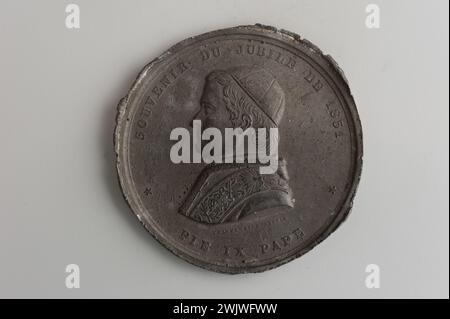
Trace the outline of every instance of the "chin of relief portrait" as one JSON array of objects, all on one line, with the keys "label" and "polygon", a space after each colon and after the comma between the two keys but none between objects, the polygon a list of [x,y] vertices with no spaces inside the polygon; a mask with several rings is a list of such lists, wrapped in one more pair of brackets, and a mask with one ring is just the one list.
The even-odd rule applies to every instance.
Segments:
[{"label": "chin of relief portrait", "polygon": [[293,207],[292,193],[288,183],[286,162],[278,156],[278,128],[283,116],[285,105],[284,92],[273,75],[261,68],[255,67],[241,67],[224,70],[215,70],[206,77],[204,87],[199,104],[199,110],[192,118],[192,140],[188,129],[178,128],[172,130],[170,138],[177,141],[172,147],[170,156],[173,163],[199,163],[203,162],[208,164],[199,175],[190,190],[186,199],[179,209],[179,213],[201,223],[212,224],[231,222],[251,218],[256,218],[271,209],[281,207]]}]

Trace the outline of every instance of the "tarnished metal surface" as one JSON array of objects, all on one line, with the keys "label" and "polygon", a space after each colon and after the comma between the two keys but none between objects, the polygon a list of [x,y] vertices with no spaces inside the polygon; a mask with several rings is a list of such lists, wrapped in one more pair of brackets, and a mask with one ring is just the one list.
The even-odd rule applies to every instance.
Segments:
[{"label": "tarnished metal surface", "polygon": [[[115,141],[119,179],[125,199],[140,221],[156,239],[175,254],[196,265],[215,271],[230,273],[256,272],[274,268],[306,253],[336,229],[349,213],[361,173],[362,159],[362,132],[355,104],[343,74],[334,61],[309,42],[290,32],[256,24],[215,31],[182,41],[145,67],[139,75],[128,94],[119,104]],[[274,174],[261,175],[256,164],[241,163],[221,164],[189,163],[172,163],[169,153],[175,141],[169,139],[172,129],[179,127],[190,128],[193,119],[199,119],[208,127],[223,128],[278,128],[280,138],[278,168]]]}]

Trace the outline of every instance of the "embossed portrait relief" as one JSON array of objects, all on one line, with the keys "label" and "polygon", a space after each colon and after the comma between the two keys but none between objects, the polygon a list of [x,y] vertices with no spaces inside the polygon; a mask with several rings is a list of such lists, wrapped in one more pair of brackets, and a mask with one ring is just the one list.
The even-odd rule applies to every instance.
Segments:
[{"label": "embossed portrait relief", "polygon": [[[207,166],[199,175],[193,185],[185,201],[179,209],[180,213],[198,222],[210,224],[215,224],[231,222],[258,216],[262,212],[272,208],[285,207],[293,207],[292,193],[288,183],[288,176],[285,160],[279,158],[278,163],[278,168],[274,174],[261,174],[259,170],[260,164],[247,161],[243,163],[213,163]],[[281,122],[285,107],[285,94],[273,75],[261,67],[252,67],[241,67],[213,71],[206,77],[199,110],[194,119],[202,120],[203,129],[214,127],[222,132],[227,128],[240,128],[244,131],[248,128],[278,128]],[[256,147],[262,144],[267,145],[269,141],[256,141]],[[227,156],[226,151],[223,156]]]},{"label": "embossed portrait relief", "polygon": [[[245,273],[269,270],[301,256],[324,240],[339,227],[349,214],[361,175],[363,150],[361,122],[348,83],[336,62],[317,47],[294,33],[263,25],[241,26],[209,32],[179,43],[143,69],[128,93],[119,104],[114,138],[117,170],[123,195],[138,219],[156,239],[178,256],[200,267],[224,273]],[[289,159],[289,179],[287,165],[283,158]]]}]

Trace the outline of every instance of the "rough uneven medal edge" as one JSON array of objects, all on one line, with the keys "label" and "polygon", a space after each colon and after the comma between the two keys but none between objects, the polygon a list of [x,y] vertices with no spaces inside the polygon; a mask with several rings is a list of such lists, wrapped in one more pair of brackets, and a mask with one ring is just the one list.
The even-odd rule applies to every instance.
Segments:
[{"label": "rough uneven medal edge", "polygon": [[[189,38],[177,43],[145,66],[136,78],[126,96],[121,99],[117,107],[116,125],[113,138],[115,152],[118,181],[125,201],[147,231],[162,245],[175,255],[192,264],[205,269],[227,274],[256,273],[272,269],[285,264],[303,255],[311,250],[335,231],[347,218],[352,208],[355,195],[361,178],[363,158],[363,140],[361,123],[354,99],[349,87],[348,82],[342,70],[331,56],[325,54],[316,46],[306,39],[302,39],[299,35],[286,30],[260,24],[246,25],[223,29],[213,31]],[[173,245],[158,229],[157,225],[143,214],[145,208],[140,205],[137,197],[127,185],[130,180],[130,176],[122,160],[122,155],[127,155],[123,149],[124,133],[130,123],[126,117],[127,110],[132,103],[135,93],[141,86],[148,72],[177,52],[197,39],[205,39],[213,35],[234,31],[247,32],[251,34],[263,33],[270,38],[280,40],[290,40],[290,44],[295,47],[307,48],[311,54],[327,61],[335,75],[329,74],[337,87],[346,91],[340,93],[347,104],[353,123],[353,133],[356,144],[353,182],[347,197],[344,201],[340,211],[336,214],[334,219],[318,237],[308,245],[287,256],[282,255],[274,261],[263,265],[240,267],[234,267],[227,265],[205,262],[194,257]],[[336,83],[336,79],[342,81],[342,86]]]}]

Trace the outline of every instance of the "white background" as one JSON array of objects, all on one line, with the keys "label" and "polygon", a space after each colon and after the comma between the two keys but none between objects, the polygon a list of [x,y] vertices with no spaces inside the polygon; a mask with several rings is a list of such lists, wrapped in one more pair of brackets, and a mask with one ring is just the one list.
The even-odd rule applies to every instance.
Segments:
[{"label": "white background", "polygon": [[[65,7],[69,1],[1,1],[0,6],[0,277],[0,297],[177,297],[188,298],[223,297],[275,297],[298,298],[327,297],[449,297],[449,180],[448,1],[375,1],[381,8],[381,29],[366,29],[365,22],[367,1],[236,1],[89,1],[73,0],[81,8],[81,29],[69,31],[65,26]],[[188,264],[167,251],[149,236],[125,204],[116,181],[112,139],[116,105],[142,67],[179,40],[215,29],[257,22],[291,30],[310,40],[335,58],[346,73],[356,100],[363,125],[365,153],[362,179],[351,216],[337,232],[305,256],[277,269],[258,274],[230,276],[207,271]],[[368,290],[365,285],[365,266],[372,262],[381,267],[381,288]],[[81,289],[65,288],[65,265],[77,263],[81,269]]]}]

